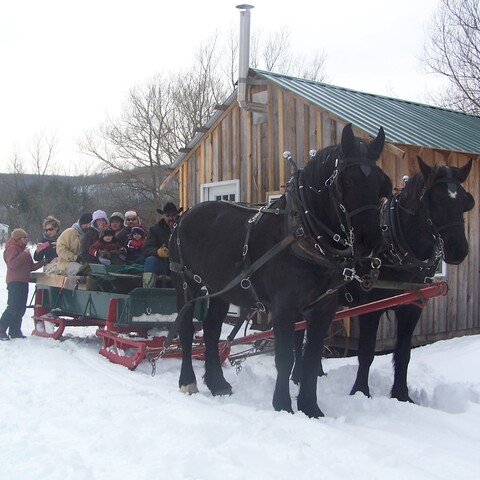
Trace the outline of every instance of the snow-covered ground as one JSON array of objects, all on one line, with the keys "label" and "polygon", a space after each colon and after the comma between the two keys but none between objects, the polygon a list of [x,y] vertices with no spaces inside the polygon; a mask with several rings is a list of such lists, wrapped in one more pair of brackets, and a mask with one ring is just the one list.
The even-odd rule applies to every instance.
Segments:
[{"label": "snow-covered ground", "polygon": [[[180,360],[159,360],[155,377],[151,377],[151,366],[145,362],[134,372],[113,364],[98,354],[100,343],[93,328],[69,328],[63,342],[29,336],[26,340],[0,342],[0,480],[28,480],[195,479],[199,480],[274,479],[440,479],[480,479],[480,336],[464,337],[413,350],[409,378],[410,392],[417,405],[402,403],[389,399],[392,372],[391,355],[376,357],[371,374],[371,400],[360,395],[348,396],[356,371],[356,358],[326,360],[324,366],[329,376],[320,379],[318,387],[319,404],[326,416],[319,420],[309,419],[299,412],[294,415],[272,411],[271,402],[275,379],[274,357],[267,355],[247,359],[239,376],[228,363],[224,368],[227,379],[233,385],[234,395],[227,397],[213,398],[203,383],[199,383],[200,394],[188,397],[177,390]],[[0,262],[0,307],[3,312],[6,304],[3,258]],[[32,331],[31,310],[27,310],[23,324],[24,334]],[[197,377],[201,379],[203,364],[196,362]]]}]

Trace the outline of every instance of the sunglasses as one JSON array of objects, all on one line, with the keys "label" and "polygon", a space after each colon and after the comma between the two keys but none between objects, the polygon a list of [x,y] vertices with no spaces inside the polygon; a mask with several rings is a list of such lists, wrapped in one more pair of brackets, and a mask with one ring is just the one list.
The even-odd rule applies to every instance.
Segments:
[{"label": "sunglasses", "polygon": [[125,219],[127,220],[125,221],[136,221],[137,219],[137,217],[130,217]]},{"label": "sunglasses", "polygon": [[45,231],[46,232],[50,232],[55,230],[55,228],[45,228],[44,232]]},{"label": "sunglasses", "polygon": [[177,213],[167,213],[165,214],[164,215],[164,216],[169,218],[173,218],[177,216]]}]

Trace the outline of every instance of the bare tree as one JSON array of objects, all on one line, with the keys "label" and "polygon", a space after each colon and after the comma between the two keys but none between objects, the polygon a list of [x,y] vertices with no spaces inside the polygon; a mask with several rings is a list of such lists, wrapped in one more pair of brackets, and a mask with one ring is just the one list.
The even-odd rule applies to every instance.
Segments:
[{"label": "bare tree", "polygon": [[435,14],[430,27],[424,53],[424,64],[429,71],[439,74],[447,78],[449,82],[449,87],[438,95],[436,100],[440,105],[476,114],[480,113],[480,9],[478,0],[440,0],[440,5],[438,10]]},{"label": "bare tree", "polygon": [[42,176],[53,170],[55,166],[54,163],[54,159],[56,152],[56,135],[47,136],[44,132],[36,135],[32,141],[29,150],[34,173],[37,175]]},{"label": "bare tree", "polygon": [[79,145],[81,151],[100,160],[106,172],[129,173],[122,177],[123,184],[134,190],[143,197],[153,201],[154,205],[159,206],[158,187],[162,178],[162,167],[169,165],[174,157],[169,148],[172,126],[170,121],[174,108],[174,92],[172,78],[158,76],[142,87],[136,87],[131,90],[123,107],[122,113],[118,119],[109,119],[96,130],[87,133]]}]

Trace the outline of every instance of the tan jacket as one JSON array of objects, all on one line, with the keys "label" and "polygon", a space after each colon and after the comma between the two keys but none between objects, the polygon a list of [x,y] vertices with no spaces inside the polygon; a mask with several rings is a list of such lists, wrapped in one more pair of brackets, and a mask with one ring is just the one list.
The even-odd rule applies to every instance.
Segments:
[{"label": "tan jacket", "polygon": [[81,239],[79,231],[75,227],[70,227],[63,232],[57,240],[56,249],[58,257],[58,271],[65,271],[68,263],[76,261],[80,251],[80,239]]}]

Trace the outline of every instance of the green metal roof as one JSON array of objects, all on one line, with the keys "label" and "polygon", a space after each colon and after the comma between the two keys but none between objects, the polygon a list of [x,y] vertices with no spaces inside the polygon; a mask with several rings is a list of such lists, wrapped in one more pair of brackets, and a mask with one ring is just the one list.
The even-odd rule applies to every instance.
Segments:
[{"label": "green metal roof", "polygon": [[408,101],[361,92],[318,82],[255,69],[250,70],[256,74],[303,98],[308,102],[325,110],[346,122],[350,122],[356,127],[373,136],[377,135],[379,126],[385,128],[387,142],[409,145],[416,145],[431,148],[478,154],[480,153],[480,117],[460,112]]}]

